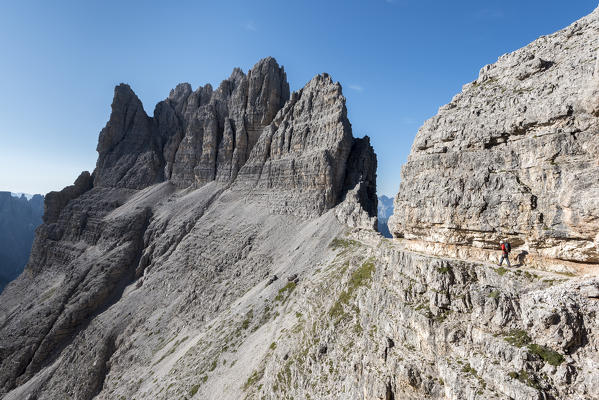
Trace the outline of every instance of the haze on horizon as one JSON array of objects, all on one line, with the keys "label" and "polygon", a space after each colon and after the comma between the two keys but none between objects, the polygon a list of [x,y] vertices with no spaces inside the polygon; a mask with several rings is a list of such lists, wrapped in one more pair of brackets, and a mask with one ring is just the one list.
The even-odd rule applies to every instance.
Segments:
[{"label": "haze on horizon", "polygon": [[545,34],[561,29],[590,12],[598,5],[596,1],[583,0],[573,3],[557,1],[489,1],[484,4],[470,0],[453,3],[403,0],[379,0],[375,1],[332,1],[325,3],[310,1],[282,4],[274,1],[180,2],[174,3],[109,1],[96,4],[34,1],[4,4],[0,19],[0,89],[3,94],[0,101],[0,190],[44,194],[71,184],[81,171],[94,169],[98,134],[108,119],[114,86],[121,82],[129,83],[151,116],[155,105],[179,82],[190,82],[194,89],[209,82],[215,87],[238,66],[246,72],[262,57],[273,56],[284,67],[292,90],[298,90],[316,74],[326,72],[342,84],[355,136],[369,135],[378,157],[378,195],[394,196],[399,188],[400,166],[405,162],[418,127],[460,91],[462,85],[476,78],[481,67]]}]

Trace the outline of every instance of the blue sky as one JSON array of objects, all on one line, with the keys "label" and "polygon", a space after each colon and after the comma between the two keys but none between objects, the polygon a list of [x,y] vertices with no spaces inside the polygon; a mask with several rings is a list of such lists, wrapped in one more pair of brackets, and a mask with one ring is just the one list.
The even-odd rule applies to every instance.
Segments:
[{"label": "blue sky", "polygon": [[561,29],[595,9],[598,1],[442,1],[380,0],[358,1],[144,1],[4,1],[0,5],[0,190],[36,193],[58,190],[71,183],[82,170],[93,170],[97,155],[95,150],[99,132],[108,119],[114,86],[121,82],[129,83],[141,99],[148,114],[152,115],[154,107],[178,82],[190,82],[194,88],[209,82],[216,86],[237,66],[247,71],[261,58],[272,55],[285,67],[292,91],[299,89],[317,73],[327,72],[343,86],[354,136],[370,135],[378,157],[378,194],[395,195],[399,187],[400,167],[405,162],[418,127],[461,90],[462,85],[476,78],[481,67],[545,34]]}]

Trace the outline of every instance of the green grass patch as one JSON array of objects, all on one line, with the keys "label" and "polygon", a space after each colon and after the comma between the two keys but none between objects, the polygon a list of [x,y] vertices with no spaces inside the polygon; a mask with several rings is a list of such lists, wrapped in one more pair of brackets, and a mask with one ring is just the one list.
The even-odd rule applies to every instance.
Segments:
[{"label": "green grass patch", "polygon": [[329,245],[329,247],[335,250],[339,249],[341,248],[346,249],[353,246],[358,246],[361,244],[360,243],[354,240],[348,239],[337,238],[333,239]]},{"label": "green grass patch", "polygon": [[243,390],[246,390],[262,379],[264,375],[264,368],[262,368],[254,371],[243,385]]},{"label": "green grass patch", "polygon": [[274,300],[275,301],[279,301],[283,303],[285,303],[291,294],[295,289],[297,285],[294,281],[291,281],[286,284],[283,288],[279,289],[278,293]]},{"label": "green grass patch", "polygon": [[529,351],[533,354],[540,356],[543,360],[551,365],[555,366],[559,366],[560,364],[564,362],[564,357],[559,353],[547,347],[532,343],[528,345]]},{"label": "green grass patch", "polygon": [[452,271],[452,267],[448,265],[443,267],[439,267],[438,266],[437,271],[442,274],[447,274],[451,272]]},{"label": "green grass patch", "polygon": [[243,321],[241,325],[241,329],[246,330],[249,326],[253,318],[253,309],[250,309],[246,315],[246,317]]},{"label": "green grass patch", "polygon": [[199,384],[195,384],[197,385],[192,386],[189,392],[190,396],[194,396],[197,392],[199,389],[201,385]]},{"label": "green grass patch", "polygon": [[346,289],[342,291],[338,299],[329,311],[329,315],[338,321],[344,318],[347,314],[345,313],[344,306],[348,304],[350,300],[354,295],[357,289],[362,286],[366,286],[370,282],[375,269],[374,259],[369,259],[356,269],[352,273],[348,282]]},{"label": "green grass patch", "polygon": [[520,348],[530,343],[532,339],[528,335],[525,330],[511,330],[508,335],[503,339],[511,345],[512,345]]},{"label": "green grass patch", "polygon": [[472,375],[477,376],[477,372],[474,368],[469,365],[471,364],[466,364],[462,367],[461,371],[465,373],[468,373]]},{"label": "green grass patch", "polygon": [[514,371],[508,373],[508,376],[513,379],[516,379],[530,387],[531,387],[538,390],[541,388],[540,387],[533,377],[525,370],[522,370],[518,372]]},{"label": "green grass patch", "polygon": [[503,267],[500,267],[495,270],[496,271],[498,275],[502,276],[506,274],[508,271],[507,269]]},{"label": "green grass patch", "polygon": [[488,294],[489,299],[490,298],[497,299],[499,296],[500,292],[497,290],[495,290],[491,292]]}]

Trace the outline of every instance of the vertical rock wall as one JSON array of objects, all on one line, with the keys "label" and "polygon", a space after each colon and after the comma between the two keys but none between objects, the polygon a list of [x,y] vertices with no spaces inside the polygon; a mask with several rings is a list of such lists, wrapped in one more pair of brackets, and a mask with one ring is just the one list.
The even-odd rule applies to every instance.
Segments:
[{"label": "vertical rock wall", "polygon": [[597,155],[599,147],[599,121],[596,110],[597,98],[597,51],[599,47],[599,10],[558,32],[540,38],[524,48],[503,56],[494,64],[483,67],[476,81],[470,83],[419,130],[407,163],[402,169],[401,187],[395,201],[395,212],[389,224],[394,236],[441,244],[496,248],[499,240],[504,237],[528,252],[551,258],[593,263],[599,262],[599,165]]}]

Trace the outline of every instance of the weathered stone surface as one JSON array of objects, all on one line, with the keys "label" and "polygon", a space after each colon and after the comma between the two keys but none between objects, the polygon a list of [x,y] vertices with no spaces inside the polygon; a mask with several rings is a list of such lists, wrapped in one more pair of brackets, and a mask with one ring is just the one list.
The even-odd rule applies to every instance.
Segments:
[{"label": "weathered stone surface", "polygon": [[[165,345],[168,336],[186,326],[202,329],[250,290],[263,284],[268,276],[297,276],[290,284],[301,284],[300,273],[319,259],[328,242],[344,228],[329,210],[344,200],[349,189],[356,193],[356,201],[346,206],[348,214],[370,217],[376,208],[376,157],[367,139],[353,139],[340,86],[325,75],[316,77],[290,99],[283,69],[271,58],[260,61],[246,76],[239,69],[214,92],[209,85],[192,92],[190,85],[180,84],[165,101],[158,104],[153,118],[147,117],[138,98],[126,84],[116,87],[110,120],[99,136],[97,170],[82,173],[73,185],[47,196],[44,222],[37,231],[29,263],[21,277],[8,287],[0,302],[0,394],[10,399],[31,396],[39,399],[113,397],[113,390],[106,390],[110,373],[126,374],[150,361],[152,350]],[[139,348],[128,339],[143,334]],[[158,332],[145,336],[149,327],[161,326]],[[127,399],[131,389],[126,385],[120,390]],[[168,316],[157,315],[168,309]]]},{"label": "weathered stone surface", "polygon": [[249,191],[254,198],[262,200],[273,212],[290,214],[306,217],[316,216],[340,202],[345,191],[352,189],[364,179],[364,191],[366,198],[362,205],[370,212],[372,206],[376,207],[375,183],[376,171],[376,157],[368,141],[363,146],[355,145],[352,154],[352,145],[364,139],[353,139],[341,87],[338,83],[334,83],[328,74],[315,76],[302,90],[293,93],[290,100],[277,115],[273,121],[263,132],[233,186],[235,190]]},{"label": "weathered stone surface", "polygon": [[[102,134],[106,144],[94,176],[103,178],[68,201],[54,206],[54,217],[39,228],[27,271],[0,295],[0,393],[4,399],[159,399],[366,399],[594,399],[599,397],[599,333],[596,268],[594,277],[535,270],[526,265],[513,269],[408,251],[406,241],[383,239],[376,231],[376,159],[368,138],[353,139],[340,86],[325,75],[318,75],[281,107],[276,86],[281,70],[267,59],[246,77],[238,70],[214,92],[208,85],[194,93],[189,85],[181,84],[158,106],[151,122],[153,139],[137,148],[159,161],[160,169],[138,181],[128,180],[147,167],[126,153],[138,131],[124,127]],[[430,166],[421,176],[432,176],[438,161],[480,160],[477,147],[445,159],[427,149],[413,153],[407,171],[417,161]],[[544,57],[514,76],[526,81],[550,72],[558,63],[549,65]],[[424,185],[412,177],[416,187],[431,196],[428,202],[444,204],[446,193],[431,180]],[[232,112],[231,93],[249,93],[238,112]],[[466,195],[475,198],[483,193],[474,182]],[[130,166],[124,179],[113,179],[125,164]],[[595,117],[573,111],[577,121]],[[444,237],[432,226],[432,234],[440,243]],[[497,177],[499,194],[508,185]],[[581,169],[591,163],[581,152]],[[134,137],[117,142],[121,131]],[[396,207],[396,225],[400,214],[412,215]],[[576,198],[589,197],[581,188]],[[419,234],[427,235],[425,220]],[[406,226],[416,229],[408,217]]]},{"label": "weathered stone surface", "polygon": [[53,223],[57,221],[61,212],[70,201],[80,196],[84,193],[92,188],[93,183],[93,179],[88,171],[83,171],[75,181],[73,185],[66,187],[59,192],[54,191],[47,194],[44,203],[43,221],[47,224]]},{"label": "weathered stone surface", "polygon": [[147,116],[141,102],[128,85],[120,84],[115,88],[110,119],[105,128],[101,130],[97,148],[99,155],[94,176],[94,186],[101,187],[120,187],[134,189],[140,189],[163,180],[162,162],[160,152],[161,144],[154,128],[153,120]]},{"label": "weathered stone surface", "polygon": [[257,63],[246,76],[240,69],[235,69],[230,77],[215,90],[209,84],[192,92],[190,84],[180,84],[172,91],[167,99],[156,105],[153,118],[148,117],[141,102],[128,85],[122,84],[116,87],[110,120],[101,132],[97,150],[99,154],[94,180],[94,186],[139,189],[170,179],[177,187],[201,186],[214,180],[228,183],[234,180],[238,171],[247,159],[263,128],[268,125],[289,97],[289,88],[284,70],[273,58],[266,58]]},{"label": "weathered stone surface", "polygon": [[483,247],[496,247],[499,239],[507,237],[514,244],[529,252],[552,258],[593,263],[599,262],[599,166],[596,161],[599,143],[597,111],[597,49],[599,45],[599,10],[556,33],[542,37],[522,49],[500,57],[495,64],[483,67],[476,81],[470,83],[419,130],[407,163],[402,169],[401,186],[395,202],[395,213],[390,222],[391,231],[397,237],[443,243]]}]

